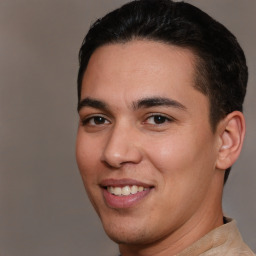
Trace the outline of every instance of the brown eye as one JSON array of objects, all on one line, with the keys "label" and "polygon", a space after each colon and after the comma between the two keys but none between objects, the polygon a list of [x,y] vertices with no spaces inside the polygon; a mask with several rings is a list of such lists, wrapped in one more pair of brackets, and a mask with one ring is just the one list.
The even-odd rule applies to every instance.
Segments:
[{"label": "brown eye", "polygon": [[99,116],[92,118],[94,123],[94,124],[99,125],[104,124],[106,120],[106,119],[100,116]]},{"label": "brown eye", "polygon": [[161,124],[167,121],[167,118],[162,116],[154,116],[153,118],[155,123],[157,124]]},{"label": "brown eye", "polygon": [[157,115],[153,115],[147,118],[146,122],[147,124],[156,125],[160,125],[165,123],[171,121],[171,119],[166,117],[167,116],[159,115],[155,114]]},{"label": "brown eye", "polygon": [[85,127],[86,125],[95,126],[109,124],[110,122],[105,118],[101,116],[91,116],[93,117],[86,118],[86,119],[82,121],[82,123]]}]

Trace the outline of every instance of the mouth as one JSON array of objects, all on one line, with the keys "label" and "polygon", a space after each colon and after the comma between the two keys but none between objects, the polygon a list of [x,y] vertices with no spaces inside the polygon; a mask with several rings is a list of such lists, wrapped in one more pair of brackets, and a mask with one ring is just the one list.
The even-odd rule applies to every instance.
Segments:
[{"label": "mouth", "polygon": [[136,194],[140,192],[145,191],[151,189],[148,187],[146,187],[134,185],[131,186],[127,185],[126,186],[120,187],[108,186],[106,187],[107,191],[113,195],[118,196],[127,196]]},{"label": "mouth", "polygon": [[104,180],[100,185],[103,191],[103,193],[104,199],[107,205],[112,208],[129,208],[134,206],[143,199],[146,198],[154,187],[148,184],[142,183],[135,180],[128,179],[116,180],[111,179],[107,180]]}]

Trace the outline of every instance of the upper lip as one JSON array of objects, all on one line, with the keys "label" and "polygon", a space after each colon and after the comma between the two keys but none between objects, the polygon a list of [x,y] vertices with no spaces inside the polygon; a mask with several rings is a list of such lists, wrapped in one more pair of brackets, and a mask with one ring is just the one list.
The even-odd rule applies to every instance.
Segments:
[{"label": "upper lip", "polygon": [[111,186],[115,187],[132,186],[132,185],[141,186],[145,188],[153,187],[153,185],[149,184],[136,180],[132,179],[125,178],[123,179],[105,179],[100,182],[100,186],[103,187],[107,187]]}]

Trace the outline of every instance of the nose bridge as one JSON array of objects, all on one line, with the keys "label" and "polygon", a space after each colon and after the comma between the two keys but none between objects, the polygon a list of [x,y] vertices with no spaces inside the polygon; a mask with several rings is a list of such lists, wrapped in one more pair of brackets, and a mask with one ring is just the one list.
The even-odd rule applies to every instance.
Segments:
[{"label": "nose bridge", "polygon": [[117,168],[121,167],[125,163],[138,163],[141,159],[142,155],[138,147],[138,142],[136,134],[136,129],[130,125],[128,125],[124,122],[122,123],[118,123],[114,125],[112,129],[104,149],[103,151],[102,160],[111,166]]}]

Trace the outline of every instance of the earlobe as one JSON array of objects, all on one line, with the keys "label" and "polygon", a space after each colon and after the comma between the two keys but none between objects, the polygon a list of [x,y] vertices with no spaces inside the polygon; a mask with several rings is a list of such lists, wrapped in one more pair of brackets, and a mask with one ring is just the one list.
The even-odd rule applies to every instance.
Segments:
[{"label": "earlobe", "polygon": [[242,113],[238,111],[234,111],[225,117],[225,119],[221,122],[220,131],[220,139],[221,143],[219,149],[217,162],[215,166],[219,169],[225,170],[233,165],[239,156],[239,155],[241,151],[244,139],[245,133],[245,121],[244,117]]}]

